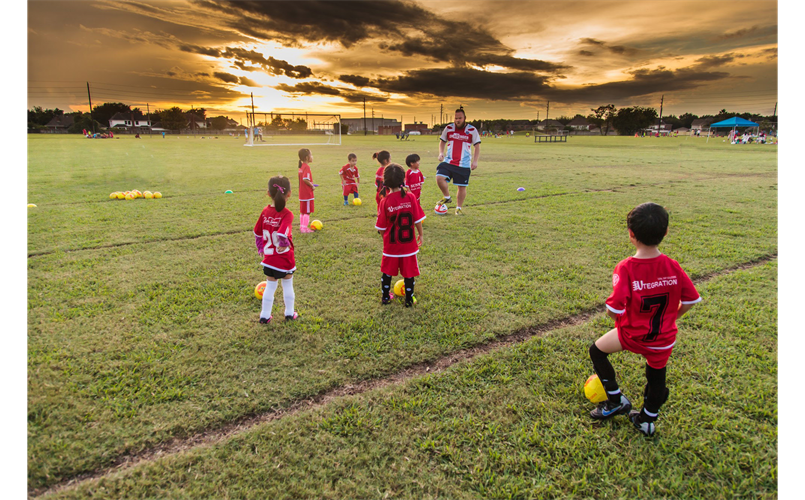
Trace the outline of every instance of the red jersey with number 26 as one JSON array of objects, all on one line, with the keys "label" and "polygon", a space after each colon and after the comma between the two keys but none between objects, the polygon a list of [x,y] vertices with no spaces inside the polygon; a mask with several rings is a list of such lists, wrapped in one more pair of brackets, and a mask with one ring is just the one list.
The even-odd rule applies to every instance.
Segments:
[{"label": "red jersey with number 26", "polygon": [[[267,206],[263,210],[254,228],[254,235],[263,237],[263,256],[262,265],[279,271],[288,272],[295,271],[294,246],[291,231],[293,215],[286,207],[278,213],[273,206]],[[277,237],[279,233],[284,234],[288,239],[290,246],[280,252]]]},{"label": "red jersey with number 26", "polygon": [[676,340],[677,329],[676,322],[677,314],[680,304],[694,304],[702,300],[692,282],[678,262],[664,255],[649,259],[641,259],[630,257],[618,263],[613,274],[613,292],[606,301],[606,307],[618,316],[615,323],[620,335],[624,335],[648,348],[660,350],[672,347]]},{"label": "red jersey with number 26", "polygon": [[416,233],[415,224],[425,219],[426,217],[416,197],[411,193],[407,191],[403,197],[400,192],[390,193],[381,199],[378,209],[378,214],[375,229],[383,231],[383,255],[390,257],[405,257],[417,254],[420,248],[416,241]]}]

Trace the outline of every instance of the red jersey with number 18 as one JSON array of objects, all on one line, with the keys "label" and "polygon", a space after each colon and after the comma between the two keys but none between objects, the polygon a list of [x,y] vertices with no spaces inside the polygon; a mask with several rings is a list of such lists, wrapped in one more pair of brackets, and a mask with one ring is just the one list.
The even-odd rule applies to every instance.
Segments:
[{"label": "red jersey with number 18", "polygon": [[694,304],[702,300],[692,282],[678,262],[664,255],[649,259],[641,259],[630,257],[618,263],[613,274],[613,292],[606,301],[606,307],[618,316],[616,323],[619,333],[653,350],[668,349],[674,345],[677,333],[676,318],[680,304]]},{"label": "red jersey with number 18", "polygon": [[383,231],[383,255],[389,257],[405,257],[417,254],[419,247],[416,241],[415,224],[425,219],[426,217],[415,196],[408,191],[403,196],[401,191],[389,194],[381,199],[378,209],[378,214],[375,229]]},{"label": "red jersey with number 18", "polygon": [[[263,210],[254,228],[254,235],[263,237],[263,256],[262,265],[269,268],[284,272],[291,272],[295,270],[294,246],[291,231],[293,215],[286,207],[278,213],[273,206],[267,206]],[[281,251],[279,249],[277,233],[285,234],[290,246]]]}]

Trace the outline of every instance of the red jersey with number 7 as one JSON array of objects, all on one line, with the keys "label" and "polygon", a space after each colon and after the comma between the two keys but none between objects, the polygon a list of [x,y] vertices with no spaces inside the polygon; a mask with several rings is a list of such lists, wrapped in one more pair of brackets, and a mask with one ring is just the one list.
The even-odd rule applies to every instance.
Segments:
[{"label": "red jersey with number 7", "polygon": [[426,217],[417,199],[411,192],[392,192],[381,199],[378,209],[378,214],[375,229],[383,231],[383,255],[390,257],[405,257],[417,254],[420,248],[416,241],[416,233],[415,224],[425,219]]},{"label": "red jersey with number 7", "polygon": [[[262,265],[269,268],[284,272],[290,272],[295,271],[294,247],[291,230],[294,215],[286,208],[277,212],[273,206],[267,206],[263,210],[254,227],[254,235],[263,237],[263,256]],[[279,233],[287,237],[289,246],[280,251]]]},{"label": "red jersey with number 7", "polygon": [[606,308],[619,316],[615,322],[620,335],[626,336],[650,349],[658,351],[671,348],[675,344],[677,331],[676,320],[680,304],[694,304],[702,300],[692,282],[678,262],[664,255],[649,259],[641,259],[630,257],[618,263],[613,274],[613,292],[606,301]]}]

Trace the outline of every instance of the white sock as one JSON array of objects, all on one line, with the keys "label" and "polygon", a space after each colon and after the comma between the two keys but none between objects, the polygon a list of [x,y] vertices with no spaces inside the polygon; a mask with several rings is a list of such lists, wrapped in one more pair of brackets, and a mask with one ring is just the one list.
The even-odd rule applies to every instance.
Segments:
[{"label": "white sock", "polygon": [[463,207],[458,206],[455,208],[460,209]]},{"label": "white sock", "polygon": [[278,285],[277,281],[273,281],[267,280],[265,289],[263,295],[262,304],[262,308],[260,316],[261,318],[268,319],[271,315],[274,299],[274,295]]},{"label": "white sock", "polygon": [[282,280],[282,284],[285,306],[285,316],[293,316],[294,312],[295,296],[293,285],[293,277],[285,279]]}]

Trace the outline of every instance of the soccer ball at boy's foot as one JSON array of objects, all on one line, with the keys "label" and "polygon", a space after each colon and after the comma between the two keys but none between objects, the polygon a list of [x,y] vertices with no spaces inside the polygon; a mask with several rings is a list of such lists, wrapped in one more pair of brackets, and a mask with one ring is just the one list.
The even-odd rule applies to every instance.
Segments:
[{"label": "soccer ball at boy's foot", "polygon": [[354,198],[352,203],[356,206],[360,206],[362,203],[361,199],[359,198]]},{"label": "soccer ball at boy's foot", "polygon": [[405,293],[405,287],[404,280],[401,279],[396,282],[393,288],[393,291],[396,296],[400,297],[404,297]]},{"label": "soccer ball at boy's foot", "polygon": [[607,396],[603,386],[597,374],[592,374],[586,381],[584,385],[584,391],[585,395],[592,403],[599,403],[605,401]]},{"label": "soccer ball at boy's foot", "polygon": [[448,209],[446,205],[442,204],[437,204],[434,209],[434,212],[439,215],[443,215],[447,214]]},{"label": "soccer ball at boy's foot", "polygon": [[309,227],[314,230],[317,231],[322,230],[323,226],[322,222],[318,220],[315,220],[310,223]]},{"label": "soccer ball at boy's foot", "polygon": [[268,282],[264,281],[257,284],[254,291],[255,297],[261,300],[262,300],[267,283]]}]

